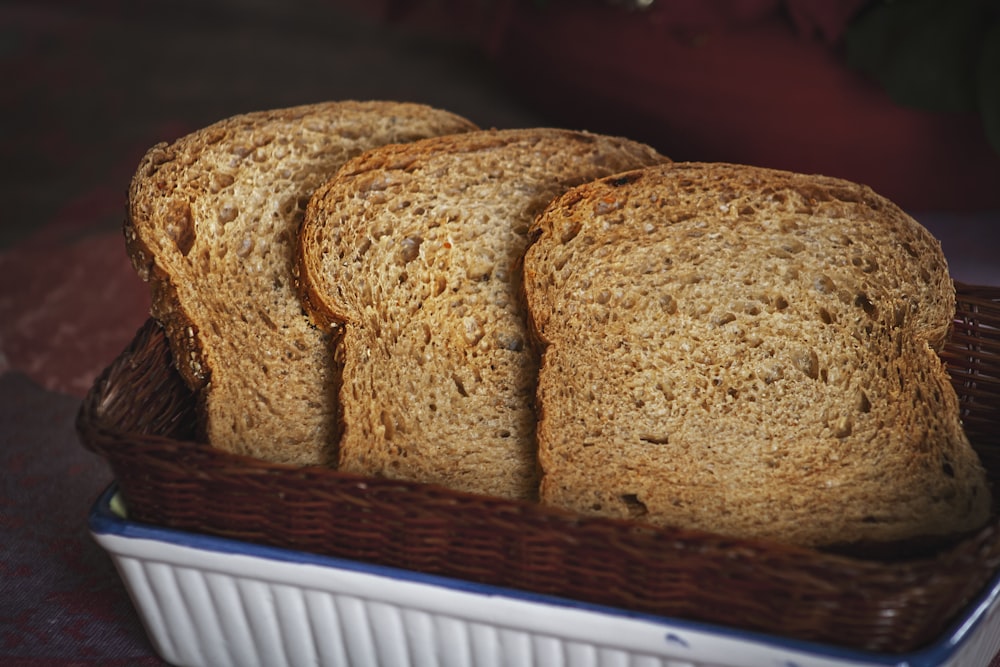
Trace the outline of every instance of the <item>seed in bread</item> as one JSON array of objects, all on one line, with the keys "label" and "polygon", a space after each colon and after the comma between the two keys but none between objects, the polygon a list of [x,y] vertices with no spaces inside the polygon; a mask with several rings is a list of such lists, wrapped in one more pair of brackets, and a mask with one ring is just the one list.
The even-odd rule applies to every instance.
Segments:
[{"label": "seed in bread", "polygon": [[215,447],[272,461],[303,465],[335,460],[336,429],[335,370],[326,354],[328,333],[314,328],[302,311],[294,284],[294,240],[309,195],[349,158],[373,146],[474,129],[473,123],[449,113],[417,104],[341,101],[244,114],[224,120],[169,143],[158,144],[144,156],[131,183],[128,216],[124,230],[129,254],[139,274],[150,283],[153,295],[152,314],[163,323],[182,377],[198,394],[201,435]]},{"label": "seed in bread", "polygon": [[308,307],[320,321],[333,321],[344,328],[338,352],[343,356],[341,470],[441,484],[455,489],[511,498],[537,497],[534,397],[538,356],[528,343],[518,267],[532,219],[556,195],[586,180],[666,160],[652,149],[632,141],[580,132],[540,128],[476,132],[375,149],[350,162],[310,200],[300,238],[300,276]]},{"label": "seed in bread", "polygon": [[984,524],[991,504],[982,466],[962,430],[956,395],[935,349],[942,344],[954,313],[954,287],[938,242],[917,222],[868,188],[840,180],[737,165],[680,163],[641,170],[577,187],[553,203],[538,219],[523,264],[529,313],[544,350],[538,388],[541,501],[585,513],[623,517],[738,536],[771,538],[809,546],[885,542],[958,533]]}]

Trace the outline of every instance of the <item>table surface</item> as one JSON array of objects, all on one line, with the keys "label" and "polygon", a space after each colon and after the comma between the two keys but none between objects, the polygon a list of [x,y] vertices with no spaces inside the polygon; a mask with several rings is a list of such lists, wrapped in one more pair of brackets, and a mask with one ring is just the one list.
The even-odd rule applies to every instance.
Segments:
[{"label": "table surface", "polygon": [[[416,98],[459,111],[486,126],[540,125],[543,119],[493,80],[487,64],[462,44],[420,39],[316,3],[292,3],[291,7],[307,7],[330,31],[295,35],[296,18],[265,3],[227,28],[224,1],[194,29],[183,32],[162,16],[140,16],[111,2],[78,3],[7,3],[0,11],[0,66],[19,72],[7,87],[4,114],[13,108],[0,154],[6,159],[0,248],[0,519],[5,535],[0,557],[0,663],[7,665],[160,665],[110,561],[88,536],[85,519],[91,504],[112,479],[107,464],[80,446],[73,425],[80,401],[97,374],[118,354],[147,316],[150,297],[125,257],[120,228],[125,187],[141,153],[150,145],[238,111],[333,98]],[[965,212],[913,212],[941,240],[956,279],[1000,286],[1000,205],[997,210]],[[229,64],[233,58],[256,59],[258,75],[249,77]],[[359,72],[348,55],[365,55],[369,69]],[[302,62],[323,61],[323,72],[302,72]],[[13,160],[22,168],[8,177],[6,167]]]}]

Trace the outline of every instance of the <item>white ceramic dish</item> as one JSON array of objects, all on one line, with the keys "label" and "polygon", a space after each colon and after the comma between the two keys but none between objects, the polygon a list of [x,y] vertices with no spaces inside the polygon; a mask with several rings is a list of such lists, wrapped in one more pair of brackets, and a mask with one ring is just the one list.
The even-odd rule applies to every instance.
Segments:
[{"label": "white ceramic dish", "polygon": [[862,652],[643,614],[351,561],[144,525],[126,519],[113,485],[97,500],[88,519],[93,537],[111,556],[159,654],[170,663],[187,667],[253,666],[520,667],[816,667],[850,666],[985,667],[1000,650],[1000,575],[938,641],[917,652],[895,655]]}]

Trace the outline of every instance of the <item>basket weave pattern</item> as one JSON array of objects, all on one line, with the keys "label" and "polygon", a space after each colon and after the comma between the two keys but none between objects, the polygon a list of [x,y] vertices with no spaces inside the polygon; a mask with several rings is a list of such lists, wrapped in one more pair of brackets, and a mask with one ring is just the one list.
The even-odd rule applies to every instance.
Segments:
[{"label": "basket weave pattern", "polygon": [[[884,653],[911,651],[935,639],[983,588],[1000,566],[1000,519],[944,551],[914,560],[865,559],[768,542],[731,539],[709,533],[656,528],[626,521],[579,517],[539,505],[461,493],[425,484],[361,477],[323,468],[294,468],[230,454],[193,441],[195,401],[173,368],[169,350],[160,327],[150,319],[128,347],[98,379],[82,405],[76,424],[84,445],[104,457],[113,469],[132,520],[292,549],[331,555],[656,614]],[[965,426],[995,484],[1000,470],[1000,289],[958,285],[959,302],[950,343],[942,354],[960,398]]]}]

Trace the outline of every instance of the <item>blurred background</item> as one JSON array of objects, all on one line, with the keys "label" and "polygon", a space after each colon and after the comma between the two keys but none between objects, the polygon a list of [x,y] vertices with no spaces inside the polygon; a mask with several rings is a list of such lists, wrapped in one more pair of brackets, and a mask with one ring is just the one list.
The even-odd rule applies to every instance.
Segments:
[{"label": "blurred background", "polygon": [[99,0],[36,0],[0,5],[0,47],[3,114],[0,195],[7,204],[3,213],[3,243],[9,244],[47,222],[99,224],[107,229],[120,227],[126,186],[143,152],[157,142],[172,139],[227,116],[253,110],[345,98],[386,98],[429,102],[473,117],[487,125],[515,125],[538,122],[539,118],[503,90],[481,52],[468,43],[442,35],[431,37],[388,25],[333,0],[177,0],[167,2]]},{"label": "blurred background", "polygon": [[127,261],[121,231],[128,183],[142,154],[157,142],[168,141],[225,117],[243,112],[336,99],[392,99],[427,103],[456,112],[484,127],[558,126],[624,135],[650,143],[675,160],[722,160],[834,175],[865,183],[905,208],[940,238],[954,276],[961,281],[1000,286],[1000,32],[997,0],[358,0],[6,0],[0,4],[0,469],[0,524],[6,532],[0,556],[0,662],[6,665],[158,665],[110,563],[86,535],[85,511],[112,476],[104,464],[80,446],[74,431],[75,410],[98,374],[123,348],[148,315],[149,295]]},{"label": "blurred background", "polygon": [[[625,135],[648,142],[678,160],[724,160],[829,174],[864,182],[913,212],[991,210],[1000,207],[1000,39],[996,0],[880,2],[876,0],[191,0],[34,0],[0,5],[0,74],[4,79],[0,193],[6,203],[0,240],[7,245],[42,223],[64,215],[102,217],[109,227],[119,223],[122,191],[141,153],[154,143],[243,111],[341,98],[386,98],[426,102],[463,114],[482,126],[503,127],[550,124]],[[990,147],[984,117],[992,118],[995,147]]]}]

